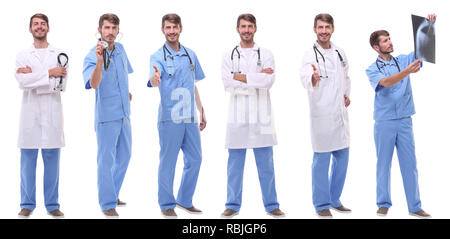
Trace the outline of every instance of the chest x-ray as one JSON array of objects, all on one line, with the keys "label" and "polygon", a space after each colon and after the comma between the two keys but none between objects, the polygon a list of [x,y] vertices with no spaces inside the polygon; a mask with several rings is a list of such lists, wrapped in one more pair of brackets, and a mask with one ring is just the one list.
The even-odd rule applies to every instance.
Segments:
[{"label": "chest x-ray", "polygon": [[414,36],[415,54],[416,59],[421,59],[431,63],[435,63],[435,27],[434,22],[430,21],[423,17],[412,15],[413,31]]}]

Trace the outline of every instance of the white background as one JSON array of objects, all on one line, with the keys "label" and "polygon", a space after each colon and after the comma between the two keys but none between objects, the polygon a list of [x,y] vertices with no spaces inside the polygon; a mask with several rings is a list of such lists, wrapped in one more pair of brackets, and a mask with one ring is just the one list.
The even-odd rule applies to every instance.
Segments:
[{"label": "white background", "polygon": [[[67,218],[103,218],[97,199],[96,154],[97,149],[94,128],[94,90],[84,90],[82,75],[83,58],[97,42],[95,35],[100,15],[109,12],[116,13],[121,19],[120,29],[123,34],[123,43],[135,72],[130,77],[129,86],[133,95],[131,120],[133,132],[133,154],[120,196],[129,205],[118,209],[121,218],[162,218],[157,200],[157,171],[159,160],[159,147],[157,127],[158,90],[147,88],[150,55],[163,45],[164,38],[160,30],[161,18],[166,13],[174,12],[181,15],[183,26],[180,42],[196,52],[206,76],[198,85],[208,121],[207,127],[202,134],[203,161],[193,205],[205,211],[202,215],[191,215],[177,209],[179,218],[220,218],[226,199],[226,165],[228,153],[224,148],[228,96],[223,89],[220,69],[222,54],[236,45],[240,39],[234,28],[238,14],[249,12],[256,15],[258,30],[254,39],[259,45],[271,49],[275,56],[277,79],[271,91],[279,145],[274,147],[277,192],[279,201],[288,218],[316,218],[311,195],[311,176],[312,150],[309,130],[309,106],[306,92],[300,83],[299,71],[302,54],[314,42],[313,21],[315,14],[328,12],[335,18],[335,32],[331,40],[344,49],[349,59],[352,84],[351,105],[349,109],[351,129],[351,146],[349,167],[342,202],[354,211],[350,214],[334,214],[336,218],[376,218],[376,184],[375,180],[376,158],[373,136],[373,103],[374,93],[365,74],[365,69],[378,57],[369,45],[369,34],[382,28],[389,31],[394,44],[394,55],[414,51],[411,14],[425,16],[429,13],[437,13],[436,33],[437,65],[425,63],[423,69],[411,77],[417,114],[413,117],[420,190],[423,208],[435,218],[449,218],[450,182],[448,171],[450,165],[448,153],[450,128],[448,123],[450,111],[448,104],[449,77],[446,69],[450,64],[446,56],[449,51],[449,10],[443,1],[428,0],[388,1],[265,1],[261,0],[241,1],[236,0],[222,1],[64,1],[9,1],[0,9],[0,16],[2,24],[0,76],[3,83],[0,103],[3,110],[0,127],[0,218],[15,218],[20,209],[20,152],[16,145],[22,93],[14,77],[15,55],[32,44],[32,37],[28,30],[29,17],[38,12],[46,13],[50,20],[49,42],[55,46],[67,50],[70,60],[70,72],[67,92],[63,96],[66,144],[61,153],[60,182],[60,205]],[[253,154],[251,150],[247,154],[242,207],[238,218],[270,218],[264,210]],[[395,155],[392,166],[392,207],[387,218],[409,218],[398,162]],[[40,156],[37,171],[37,207],[31,218],[47,218],[43,200],[42,176],[43,166]],[[177,192],[183,164],[181,152],[176,173],[174,192]]]}]

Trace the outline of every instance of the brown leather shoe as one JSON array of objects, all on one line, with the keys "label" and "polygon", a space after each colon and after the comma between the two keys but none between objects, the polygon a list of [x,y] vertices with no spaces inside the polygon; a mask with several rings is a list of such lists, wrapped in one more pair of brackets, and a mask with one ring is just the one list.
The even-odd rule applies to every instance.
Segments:
[{"label": "brown leather shoe", "polygon": [[114,208],[107,210],[103,211],[104,215],[107,217],[119,217],[119,215],[115,209],[116,208]]},{"label": "brown leather shoe", "polygon": [[169,209],[165,210],[162,210],[161,212],[164,217],[169,218],[176,218],[177,216],[177,214],[176,214],[174,209]]},{"label": "brown leather shoe", "polygon": [[32,211],[28,209],[24,208],[22,208],[20,212],[18,214],[19,217],[24,218],[28,218],[32,213]]},{"label": "brown leather shoe", "polygon": [[410,213],[410,215],[415,216],[421,218],[431,218],[431,215],[427,213],[423,210],[420,210],[420,211],[412,213]]},{"label": "brown leather shoe", "polygon": [[202,212],[201,210],[196,208],[193,206],[189,208],[187,208],[179,204],[177,204],[177,208],[178,207],[188,212],[188,213],[195,214],[201,214]]},{"label": "brown leather shoe", "polygon": [[317,214],[319,217],[324,218],[332,218],[332,215],[329,209],[323,209],[325,210],[318,211]]},{"label": "brown leather shoe", "polygon": [[231,210],[233,209],[227,209],[220,215],[223,217],[227,218],[231,218],[239,214],[239,212],[237,211]]},{"label": "brown leather shoe", "polygon": [[285,213],[278,208],[273,210],[269,212],[268,211],[268,215],[275,217],[284,217],[285,215]]},{"label": "brown leather shoe", "polygon": [[377,211],[377,215],[380,216],[386,216],[388,212],[389,208],[384,207],[380,207]]},{"label": "brown leather shoe", "polygon": [[341,213],[350,213],[351,211],[351,209],[347,208],[342,205],[339,207],[332,207],[332,209]]},{"label": "brown leather shoe", "polygon": [[119,199],[118,198],[117,205],[117,206],[122,207],[122,206],[126,206],[126,202],[124,202]]},{"label": "brown leather shoe", "polygon": [[64,217],[64,213],[62,212],[58,209],[54,210],[50,212],[48,212],[48,216],[49,215],[55,218],[62,218]]}]

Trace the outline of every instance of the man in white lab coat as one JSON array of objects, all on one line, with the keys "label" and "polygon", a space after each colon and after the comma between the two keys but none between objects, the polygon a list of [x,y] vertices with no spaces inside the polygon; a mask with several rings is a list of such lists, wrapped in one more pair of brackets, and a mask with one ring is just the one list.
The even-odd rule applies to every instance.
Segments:
[{"label": "man in white lab coat", "polygon": [[57,58],[61,51],[50,45],[47,41],[47,34],[49,30],[49,24],[48,17],[43,14],[35,14],[30,19],[29,30],[34,39],[33,46],[19,53],[16,59],[16,72],[15,76],[23,93],[20,123],[18,146],[21,150],[21,200],[19,217],[29,217],[36,206],[35,193],[36,189],[35,182],[37,155],[40,148],[44,164],[44,189],[45,205],[49,215],[56,217],[61,217],[65,216],[59,209],[58,194],[60,148],[64,146],[63,118],[60,92],[65,88],[57,85],[65,81],[67,71],[65,67],[59,66]]},{"label": "man in white lab coat", "polygon": [[[343,206],[340,199],[345,180],[349,155],[349,126],[347,108],[350,103],[350,79],[348,75],[348,62],[344,51],[329,41],[334,31],[334,20],[330,14],[320,14],[315,17],[314,24],[314,31],[317,36],[317,41],[309,47],[303,58],[301,72],[301,80],[308,93],[310,106],[311,130],[311,137],[314,154],[312,168],[312,183],[313,203],[318,216],[325,217],[331,217],[330,207],[339,212],[350,212],[351,210]],[[330,157],[334,156],[330,176],[329,171]]]},{"label": "man in white lab coat", "polygon": [[247,149],[252,148],[255,156],[259,177],[265,210],[270,216],[285,216],[279,208],[275,186],[275,181],[273,161],[273,151],[272,146],[277,144],[271,111],[271,106],[269,90],[274,82],[275,78],[275,69],[273,55],[269,50],[256,45],[253,39],[257,29],[255,17],[251,14],[243,14],[238,17],[236,29],[242,39],[239,45],[224,54],[222,64],[222,77],[225,89],[230,93],[230,99],[226,138],[226,147],[229,153],[227,173],[228,177],[226,210],[221,215],[225,217],[232,217],[238,213],[241,206],[243,173],[246,153]]}]

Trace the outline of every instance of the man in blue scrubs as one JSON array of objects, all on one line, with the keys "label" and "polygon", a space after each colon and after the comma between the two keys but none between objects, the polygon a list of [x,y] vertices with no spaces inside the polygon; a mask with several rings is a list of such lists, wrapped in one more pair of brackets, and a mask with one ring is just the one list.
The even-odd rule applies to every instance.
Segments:
[{"label": "man in blue scrubs", "polygon": [[[181,18],[176,14],[167,14],[162,19],[162,31],[166,39],[166,44],[151,56],[150,63],[150,77],[147,87],[159,87],[161,102],[159,107],[158,126],[160,145],[160,161],[158,175],[158,200],[163,216],[168,217],[177,217],[174,209],[177,205],[190,213],[201,213],[201,211],[193,206],[192,200],[196,185],[202,159],[200,136],[200,131],[206,127],[206,120],[195,82],[206,78],[195,53],[179,43],[179,37],[182,31]],[[173,184],[176,164],[180,148],[184,154],[184,166],[182,178],[176,201],[173,194]],[[201,112],[199,126],[197,121],[195,107]]]},{"label": "man in blue scrubs", "polygon": [[[411,215],[422,217],[429,217],[431,215],[422,210],[419,193],[418,180],[418,174],[416,165],[415,146],[414,142],[411,117],[415,112],[410,79],[409,75],[418,72],[422,64],[421,59],[415,59],[414,51],[407,55],[401,55],[397,57],[392,57],[393,47],[388,31],[381,30],[372,33],[370,37],[370,43],[372,47],[379,55],[376,61],[365,71],[371,84],[375,91],[374,110],[374,118],[375,122],[374,131],[374,135],[377,154],[377,203],[378,209],[377,214],[381,216],[387,215],[389,209],[392,205],[390,194],[390,171],[394,147],[396,147],[409,211]],[[429,14],[428,21],[435,21],[437,16]]]},{"label": "man in blue scrubs", "polygon": [[[131,155],[131,129],[129,116],[131,95],[128,88],[128,74],[132,73],[133,71],[123,46],[119,43],[115,43],[114,41],[119,32],[119,18],[113,14],[105,14],[100,17],[98,30],[101,35],[101,39],[98,43],[96,47],[92,48],[84,60],[83,76],[86,89],[95,89],[96,102],[95,107],[95,128],[97,136],[98,152],[97,158],[98,170],[98,193],[100,206],[105,216],[112,217],[117,217],[116,206],[125,204],[118,199],[119,194],[128,166]],[[107,51],[103,50],[104,41],[108,43]]]}]

